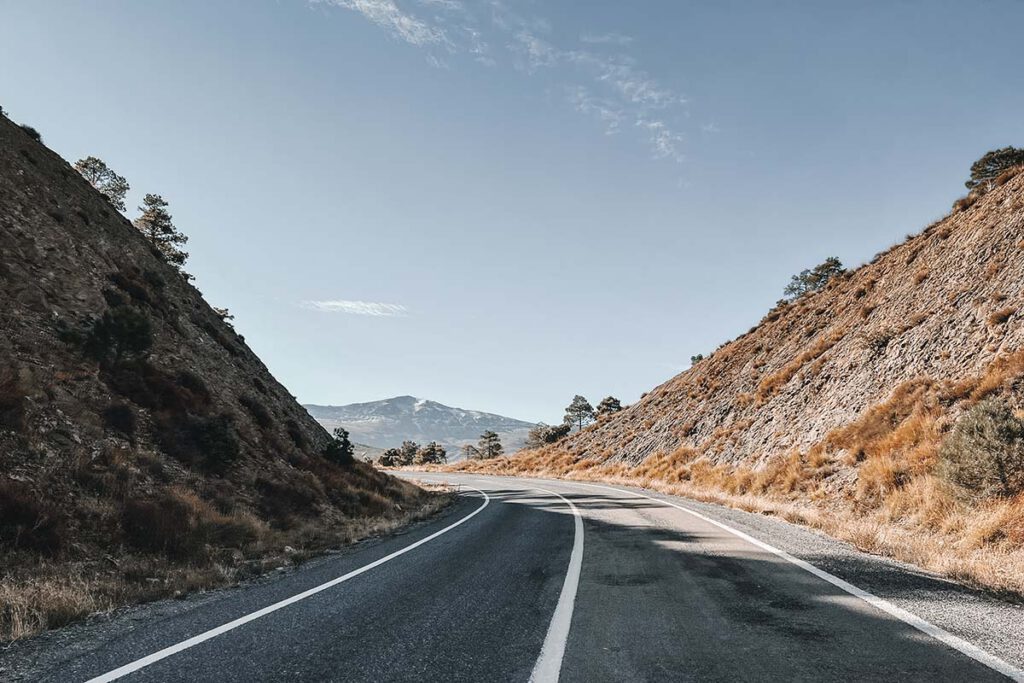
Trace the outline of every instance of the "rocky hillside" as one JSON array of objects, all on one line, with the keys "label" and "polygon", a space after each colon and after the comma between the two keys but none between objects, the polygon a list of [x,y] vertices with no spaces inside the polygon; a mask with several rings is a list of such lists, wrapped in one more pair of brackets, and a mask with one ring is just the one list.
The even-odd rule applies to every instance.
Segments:
[{"label": "rocky hillside", "polygon": [[[1000,459],[1024,454],[1024,274],[1024,169],[1016,168],[957,202],[949,215],[857,269],[832,278],[824,288],[773,308],[756,326],[683,373],[650,391],[638,403],[546,449],[492,462],[464,464],[465,469],[628,481],[778,514],[819,527],[873,551],[884,552],[978,584],[1024,593],[1024,494],[1004,480],[1000,496],[983,496],[977,474],[983,445],[993,477],[1006,479]],[[962,424],[957,450],[942,451],[952,430]]]},{"label": "rocky hillside", "polygon": [[305,405],[310,414],[329,430],[340,426],[349,431],[353,440],[379,448],[399,447],[406,439],[423,444],[436,441],[447,449],[449,460],[460,458],[460,448],[465,444],[476,444],[483,431],[490,430],[498,433],[506,451],[511,452],[521,448],[530,429],[536,426],[531,423],[490,413],[451,407],[434,401],[406,396],[377,401],[337,406]]},{"label": "rocky hillside", "polygon": [[[837,428],[848,424],[910,383],[962,382],[985,373],[996,361],[1010,359],[1024,344],[1024,174],[1019,174],[988,193],[958,204],[951,215],[875,258],[871,263],[831,281],[825,289],[773,309],[757,326],[686,371],[653,390],[632,407],[571,438],[566,445],[571,452],[636,464],[656,453],[668,453],[689,446],[717,463],[761,464],[780,454],[808,450]],[[944,403],[953,409],[958,395],[947,396]]]},{"label": "rocky hillside", "polygon": [[0,638],[18,636],[124,602],[160,596],[254,572],[279,561],[398,523],[433,500],[423,492],[364,465],[325,460],[328,435],[274,378],[231,326],[221,320],[193,287],[150,246],[149,242],[66,162],[5,117],[0,119],[0,509]]}]

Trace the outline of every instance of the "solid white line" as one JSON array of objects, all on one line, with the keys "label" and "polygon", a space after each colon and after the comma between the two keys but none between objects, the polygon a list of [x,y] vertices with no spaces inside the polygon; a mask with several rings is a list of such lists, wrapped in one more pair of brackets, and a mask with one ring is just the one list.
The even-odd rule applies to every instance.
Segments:
[{"label": "solid white line", "polygon": [[572,501],[557,492],[542,488],[530,486],[535,489],[558,497],[568,505],[574,516],[574,540],[565,580],[540,653],[529,680],[535,683],[557,683],[559,677],[572,618],[583,558],[584,534],[582,516]]},{"label": "solid white line", "polygon": [[231,630],[314,595],[355,577],[398,557],[456,528],[481,512],[490,503],[490,498],[483,490],[467,487],[481,494],[485,500],[482,505],[466,516],[438,531],[386,556],[325,583],[268,606],[164,649],[91,679],[86,683],[104,683],[115,680]]},{"label": "solid white line", "polygon": [[609,486],[579,482],[571,482],[580,485],[611,490],[631,495],[643,497],[678,509],[715,526],[787,561],[823,580],[860,599],[986,666],[1015,681],[1024,682],[1024,671],[911,613],[848,582],[747,534],[693,510],[664,499],[658,498],[642,493]]}]

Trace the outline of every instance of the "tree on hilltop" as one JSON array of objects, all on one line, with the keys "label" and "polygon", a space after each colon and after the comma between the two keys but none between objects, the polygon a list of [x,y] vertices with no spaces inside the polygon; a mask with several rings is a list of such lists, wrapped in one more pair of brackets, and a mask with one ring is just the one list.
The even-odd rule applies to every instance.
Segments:
[{"label": "tree on hilltop", "polygon": [[125,198],[130,187],[126,179],[112,170],[100,158],[90,156],[76,161],[74,167],[94,188],[106,197],[113,207],[122,212],[126,210]]},{"label": "tree on hilltop", "polygon": [[623,408],[619,399],[612,396],[607,396],[600,402],[596,408],[596,414],[597,418],[602,418],[621,411]]},{"label": "tree on hilltop", "polygon": [[587,399],[580,395],[576,395],[566,409],[564,418],[565,422],[576,427],[580,430],[595,419],[595,413],[594,409]]},{"label": "tree on hilltop", "polygon": [[1008,147],[990,151],[971,165],[970,178],[965,184],[968,189],[973,190],[978,187],[984,185],[986,189],[990,189],[992,182],[1005,171],[1011,168],[1024,165],[1024,149]]},{"label": "tree on hilltop", "polygon": [[187,280],[193,278],[182,269],[188,257],[188,253],[179,247],[188,242],[188,237],[177,230],[167,209],[168,204],[159,194],[146,194],[143,200],[143,205],[138,208],[142,213],[132,224],[143,234],[164,257],[167,261],[177,268]]},{"label": "tree on hilltop", "polygon": [[830,257],[812,269],[806,269],[799,274],[792,276],[790,284],[784,289],[784,294],[791,299],[796,299],[810,292],[817,291],[823,288],[831,278],[844,272],[844,268],[840,260],[836,257]]}]

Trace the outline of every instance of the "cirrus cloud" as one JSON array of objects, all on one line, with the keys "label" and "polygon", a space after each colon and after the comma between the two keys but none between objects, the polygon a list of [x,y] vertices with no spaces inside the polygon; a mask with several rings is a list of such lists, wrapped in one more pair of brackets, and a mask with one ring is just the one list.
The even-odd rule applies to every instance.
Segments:
[{"label": "cirrus cloud", "polygon": [[349,300],[311,300],[301,302],[301,307],[311,310],[330,313],[342,313],[378,317],[399,317],[407,314],[408,310],[405,306],[398,304]]}]

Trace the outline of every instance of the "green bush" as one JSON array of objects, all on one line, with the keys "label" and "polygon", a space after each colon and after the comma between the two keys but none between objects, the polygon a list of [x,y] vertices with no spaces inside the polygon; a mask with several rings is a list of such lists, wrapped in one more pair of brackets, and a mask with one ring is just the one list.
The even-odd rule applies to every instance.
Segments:
[{"label": "green bush", "polygon": [[1009,405],[999,398],[989,398],[975,405],[960,418],[940,448],[940,472],[945,478],[977,496],[1012,496],[1024,490],[1024,421],[1014,415]]},{"label": "green bush", "polygon": [[130,306],[117,306],[108,310],[98,319],[94,320],[79,337],[84,353],[99,361],[116,360],[146,356],[153,344],[152,328],[148,317],[140,311]]},{"label": "green bush", "polygon": [[158,421],[158,439],[163,450],[169,455],[190,466],[195,466],[207,471],[222,474],[241,454],[240,442],[235,432],[232,416],[226,414],[209,417],[200,417],[186,414],[162,416]]}]

